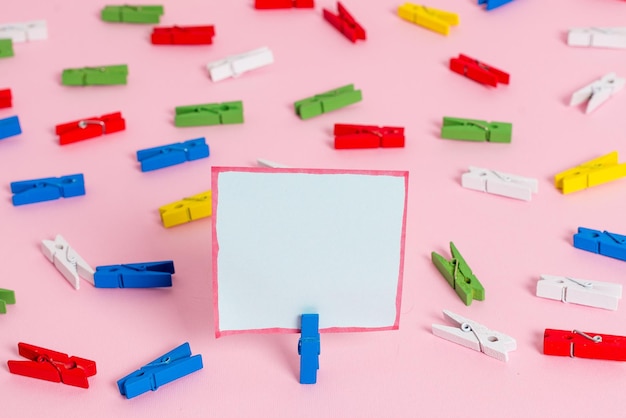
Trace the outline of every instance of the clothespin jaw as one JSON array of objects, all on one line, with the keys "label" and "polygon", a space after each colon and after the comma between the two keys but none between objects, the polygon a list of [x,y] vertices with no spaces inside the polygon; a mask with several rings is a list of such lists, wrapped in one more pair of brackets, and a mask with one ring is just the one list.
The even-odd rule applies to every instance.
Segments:
[{"label": "clothespin jaw", "polygon": [[527,178],[494,170],[470,166],[468,172],[463,173],[461,181],[462,187],[469,189],[488,193],[527,201],[531,200],[533,193],[538,193],[538,179]]},{"label": "clothespin jaw", "polygon": [[591,27],[587,28],[573,28],[568,31],[568,35],[567,42],[569,46],[585,46],[592,47],[615,48],[626,49],[626,28],[614,27]]},{"label": "clothespin jaw", "polygon": [[60,234],[57,234],[54,241],[48,240],[42,240],[42,244],[41,249],[44,255],[77,291],[80,287],[80,277],[94,285],[94,271],[90,266],[69,244]]},{"label": "clothespin jaw", "polygon": [[566,170],[555,175],[555,187],[560,190],[563,194],[567,194],[613,181],[621,178],[626,177],[626,163],[618,164],[618,153],[615,151],[600,157],[586,162],[573,168]]},{"label": "clothespin jaw", "polygon": [[85,195],[84,178],[82,174],[75,174],[56,178],[55,177],[32,180],[12,182],[10,185],[13,194],[12,201],[14,206],[53,200],[61,198],[67,198]]},{"label": "clothespin jaw", "polygon": [[243,105],[242,101],[236,101],[232,102],[212,103],[175,107],[175,126],[179,127],[202,126],[208,126],[222,124],[238,124],[244,122],[243,111]]},{"label": "clothespin jaw", "polygon": [[1,90],[0,91],[0,108],[8,108],[12,107],[12,93],[10,89],[3,89]]},{"label": "clothespin jaw", "polygon": [[203,368],[202,357],[200,354],[191,356],[190,344],[186,342],[144,366],[140,369],[120,379],[117,383],[120,394],[130,399],[149,391],[154,391],[166,384],[199,370]]},{"label": "clothespin jaw", "polygon": [[13,42],[11,39],[0,39],[0,58],[3,58],[14,57]]},{"label": "clothespin jaw", "polygon": [[590,113],[608,100],[612,96],[622,90],[626,84],[626,80],[620,78],[614,73],[610,73],[573,93],[570,102],[570,106],[575,106],[588,101],[585,111],[586,114]]},{"label": "clothespin jaw", "polygon": [[212,210],[211,191],[209,190],[160,207],[159,211],[163,225],[167,228],[211,216]]},{"label": "clothespin jaw", "polygon": [[6,314],[7,310],[6,305],[14,304],[16,303],[15,294],[13,290],[5,289],[0,288],[0,314]]},{"label": "clothespin jaw", "polygon": [[513,1],[514,0],[478,0],[478,5],[486,5],[485,10],[487,11],[492,10],[499,7],[504,5]]},{"label": "clothespin jaw", "polygon": [[405,143],[404,127],[383,127],[364,125],[334,124],[334,131],[335,138],[334,145],[335,149],[379,148],[404,147]]},{"label": "clothespin jaw", "polygon": [[601,308],[611,310],[617,310],[619,301],[622,296],[622,285],[620,284],[571,278],[563,276],[541,275],[540,279],[537,283],[536,294],[539,297],[587,306]]},{"label": "clothespin jaw", "polygon": [[319,357],[321,350],[319,328],[319,314],[301,314],[301,337],[298,344],[298,353],[300,356],[300,384],[316,384],[317,372],[319,368]]},{"label": "clothespin jaw", "polygon": [[544,354],[548,355],[576,357],[581,358],[626,361],[626,337],[588,332],[559,330],[553,329],[545,329],[544,336]]},{"label": "clothespin jaw", "polygon": [[614,258],[624,261],[626,261],[626,235],[622,235],[606,231],[601,231],[587,228],[579,227],[577,232],[573,237],[573,246],[576,248]]},{"label": "clothespin jaw", "polygon": [[294,102],[294,108],[296,113],[300,118],[304,120],[345,107],[358,102],[362,101],[362,95],[361,90],[355,90],[353,84],[348,85],[307,98]]},{"label": "clothespin jaw", "polygon": [[278,9],[301,8],[314,8],[314,0],[255,0],[255,9]]},{"label": "clothespin jaw", "polygon": [[445,11],[421,5],[409,3],[405,3],[398,8],[398,16],[405,20],[446,36],[449,34],[451,26],[455,26],[459,24],[459,16],[455,13]]},{"label": "clothespin jaw", "polygon": [[175,271],[173,261],[169,260],[165,261],[116,265],[98,266],[93,276],[95,288],[141,288],[172,287],[172,275]]},{"label": "clothespin jaw", "polygon": [[125,63],[121,65],[117,65],[93,67],[76,68],[64,69],[62,73],[62,84],[66,86],[78,86],[101,85],[123,85],[127,84],[128,67]]},{"label": "clothespin jaw", "polygon": [[19,355],[26,358],[30,361],[23,361],[9,360],[8,365],[9,371],[14,374],[50,381],[83,388],[89,388],[88,378],[96,374],[96,364],[94,361],[81,358],[54,351],[28,344],[20,342],[18,346]]},{"label": "clothespin jaw", "polygon": [[59,137],[59,145],[65,145],[96,137],[125,130],[125,121],[120,112],[116,112],[98,117],[93,116],[55,126],[55,132]]},{"label": "clothespin jaw", "polygon": [[206,26],[184,26],[162,27],[154,27],[151,36],[151,43],[157,45],[205,45],[212,44],[213,37],[215,36],[215,30],[213,25],[208,25]]},{"label": "clothespin jaw", "polygon": [[449,117],[444,117],[441,132],[441,137],[445,139],[453,139],[457,140],[505,143],[510,143],[512,134],[512,124],[504,122],[488,122],[483,120],[479,120]]},{"label": "clothespin jaw", "polygon": [[461,54],[456,58],[451,58],[449,68],[454,72],[455,72],[482,84],[489,85],[495,87],[500,83],[508,85],[510,80],[509,74],[495,68],[485,63],[465,55]]},{"label": "clothespin jaw", "polygon": [[11,116],[11,117],[0,119],[0,140],[4,139],[9,137],[18,135],[22,133],[22,131],[18,116]]},{"label": "clothespin jaw", "polygon": [[159,5],[110,5],[104,7],[101,12],[101,17],[103,21],[110,22],[133,23],[139,23],[152,24],[160,22],[160,18],[164,12],[163,6]]},{"label": "clothespin jaw", "polygon": [[136,156],[141,165],[141,172],[151,171],[187,162],[209,157],[210,151],[204,137],[190,140],[180,143],[176,143],[137,151]]},{"label": "clothespin jaw", "polygon": [[257,49],[240,54],[229,56],[224,59],[212,62],[207,65],[209,76],[214,83],[229,78],[235,78],[249,71],[263,67],[272,64],[274,60],[272,51],[267,47],[262,47]]},{"label": "clothespin jaw", "polygon": [[358,40],[366,40],[366,33],[362,26],[358,24],[358,23],[341,3],[337,1],[338,14],[336,15],[327,9],[323,8],[323,18],[333,26],[349,40],[354,43]]},{"label": "clothespin jaw", "polygon": [[450,246],[452,257],[450,261],[435,252],[431,252],[431,258],[433,263],[437,268],[464,303],[468,306],[475,300],[481,301],[485,299],[485,292],[484,288],[465,261],[452,242],[450,242]]}]

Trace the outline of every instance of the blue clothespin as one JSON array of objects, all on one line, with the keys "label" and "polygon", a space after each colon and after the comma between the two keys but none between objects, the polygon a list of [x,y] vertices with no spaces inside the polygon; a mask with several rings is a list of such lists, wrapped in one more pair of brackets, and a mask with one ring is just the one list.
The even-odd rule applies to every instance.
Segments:
[{"label": "blue clothespin", "polygon": [[298,352],[300,356],[300,384],[316,384],[317,372],[319,368],[319,357],[321,348],[320,344],[319,323],[319,314],[302,314],[301,319],[301,337],[298,344]]},{"label": "blue clothespin", "polygon": [[0,119],[0,140],[9,137],[21,134],[22,132],[18,116],[12,116],[4,119]]},{"label": "blue clothespin", "polygon": [[137,151],[137,159],[141,164],[141,172],[150,171],[190,161],[208,157],[209,155],[209,148],[205,141],[204,137],[190,140],[180,143],[175,143],[163,146],[146,149]]},{"label": "blue clothespin", "polygon": [[514,0],[478,0],[478,5],[481,5],[485,4],[486,6],[485,10],[489,11],[499,7],[505,4],[512,2]]},{"label": "blue clothespin", "polygon": [[197,371],[203,368],[202,357],[200,354],[191,356],[191,351],[188,341],[178,347],[142,367],[138,370],[124,377],[117,382],[120,393],[128,399],[135,397],[150,390],[155,391],[161,386]]},{"label": "blue clothespin", "polygon": [[597,230],[579,227],[577,232],[573,237],[573,245],[576,248],[614,258],[624,261],[626,261],[626,235],[621,235],[605,231],[604,232]]},{"label": "blue clothespin", "polygon": [[14,206],[46,201],[59,199],[60,197],[66,198],[85,195],[84,179],[83,174],[74,174],[57,178],[53,177],[31,180],[13,182],[9,185],[13,194],[12,201]]},{"label": "blue clothespin", "polygon": [[161,261],[155,262],[101,266],[97,266],[94,275],[94,286],[97,288],[141,288],[168,287],[172,286],[172,275],[175,271],[173,261]]}]

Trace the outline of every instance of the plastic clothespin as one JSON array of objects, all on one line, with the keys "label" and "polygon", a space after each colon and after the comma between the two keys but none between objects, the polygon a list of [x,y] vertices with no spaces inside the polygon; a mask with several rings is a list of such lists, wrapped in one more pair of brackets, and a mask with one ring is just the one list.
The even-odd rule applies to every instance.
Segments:
[{"label": "plastic clothespin", "polygon": [[257,159],[257,162],[258,166],[270,168],[291,168],[288,166],[284,165],[269,160],[261,159]]},{"label": "plastic clothespin", "polygon": [[624,261],[626,261],[626,235],[622,235],[606,231],[596,230],[582,227],[578,227],[578,232],[573,237],[573,246],[576,248]]},{"label": "plastic clothespin", "polygon": [[66,86],[78,86],[101,85],[123,85],[127,84],[128,67],[125,63],[121,65],[115,65],[94,67],[72,68],[63,70],[62,75],[62,84]]},{"label": "plastic clothespin", "polygon": [[13,182],[9,185],[13,194],[12,201],[13,205],[15,206],[53,200],[61,198],[67,198],[85,195],[85,187],[83,174],[74,174],[56,178],[54,177]]},{"label": "plastic clothespin", "polygon": [[626,49],[626,27],[589,27],[587,28],[573,28],[568,31],[568,35],[567,42],[569,46],[582,46],[589,47],[612,48]]},{"label": "plastic clothespin", "polygon": [[122,116],[121,111],[96,117],[95,116],[57,125],[54,132],[59,136],[59,144],[64,145],[121,131],[126,129],[125,120]]},{"label": "plastic clothespin", "polygon": [[235,78],[246,72],[272,64],[274,60],[272,51],[267,47],[260,48],[236,55],[229,56],[221,60],[210,62],[207,66],[209,76],[214,83],[229,78]]},{"label": "plastic clothespin", "polygon": [[455,13],[411,3],[405,3],[399,7],[397,13],[400,18],[423,27],[430,30],[446,36],[449,34],[451,26],[455,26],[459,24],[459,16]]},{"label": "plastic clothespin", "polygon": [[159,5],[108,5],[103,8],[101,12],[101,17],[103,21],[110,22],[133,23],[139,23],[152,24],[160,22],[160,18],[164,12],[163,6]]},{"label": "plastic clothespin", "polygon": [[619,336],[578,331],[578,330],[569,331],[552,329],[545,329],[544,336],[544,354],[548,355],[576,357],[581,358],[626,361],[626,337]]},{"label": "plastic clothespin", "polygon": [[577,166],[559,173],[555,175],[555,187],[564,194],[567,194],[610,182],[621,178],[626,177],[626,163],[618,164],[618,152],[614,151],[601,157],[585,162]]},{"label": "plastic clothespin", "polygon": [[486,5],[485,10],[489,11],[509,3],[513,1],[514,0],[478,0],[478,5]]},{"label": "plastic clothespin", "polygon": [[11,117],[0,119],[0,140],[4,139],[9,137],[18,135],[22,133],[21,127],[18,116],[11,116]]},{"label": "plastic clothespin", "polygon": [[362,95],[361,90],[355,90],[353,84],[351,84],[297,101],[294,104],[295,112],[300,118],[304,120],[345,107],[358,102],[362,101]]},{"label": "plastic clothespin", "polygon": [[451,58],[449,68],[454,72],[455,72],[482,84],[489,85],[495,87],[500,83],[508,85],[510,81],[510,75],[483,62],[477,60],[465,55],[461,54],[456,58]]},{"label": "plastic clothespin", "polygon": [[314,0],[255,0],[255,9],[279,9],[302,8],[314,8]]},{"label": "plastic clothespin", "polygon": [[491,194],[513,198],[527,201],[531,200],[533,193],[538,193],[538,180],[533,178],[528,178],[494,170],[470,166],[469,171],[463,174],[461,180],[462,187],[473,190],[481,191]]},{"label": "plastic clothespin", "polygon": [[11,89],[3,89],[1,90],[0,91],[0,108],[11,108],[12,106],[12,94]]},{"label": "plastic clothespin", "polygon": [[190,343],[186,342],[176,348],[142,367],[138,370],[124,377],[117,382],[120,394],[130,399],[149,391],[154,391],[166,384],[190,374],[203,368],[202,357],[200,354],[191,356]]},{"label": "plastic clothespin", "polygon": [[165,261],[101,266],[96,267],[95,273],[93,274],[94,286],[97,288],[141,288],[172,287],[172,275],[175,271],[173,261],[169,260]]},{"label": "plastic clothespin", "polygon": [[512,124],[504,122],[488,122],[483,120],[479,120],[449,117],[444,117],[441,130],[441,137],[445,139],[450,139],[483,142],[510,143],[512,134]]},{"label": "plastic clothespin", "polygon": [[151,36],[151,43],[157,45],[205,45],[212,44],[213,38],[215,35],[215,30],[213,25],[207,25],[205,26],[183,26],[161,27],[154,27]]},{"label": "plastic clothespin", "polygon": [[5,58],[14,57],[13,42],[11,39],[0,39],[0,58]]},{"label": "plastic clothespin", "polygon": [[155,147],[137,151],[136,156],[141,165],[141,172],[151,171],[187,162],[209,157],[210,151],[204,137],[184,141],[183,142],[170,144],[163,146]]},{"label": "plastic clothespin", "polygon": [[508,361],[508,353],[515,350],[517,347],[515,339],[507,335],[500,332],[491,330],[485,326],[462,316],[446,310],[443,311],[444,318],[456,324],[456,327],[432,324],[432,331],[434,335],[463,346],[470,349],[481,352],[488,356],[501,361]]},{"label": "plastic clothespin", "polygon": [[168,228],[211,216],[212,212],[211,190],[206,191],[160,207],[159,211],[161,218],[164,227]]},{"label": "plastic clothespin", "polygon": [[73,356],[28,344],[21,342],[18,345],[19,355],[31,361],[24,361],[10,360],[7,362],[10,373],[38,379],[50,381],[83,388],[89,388],[88,377],[96,375],[96,363],[93,361]]},{"label": "plastic clothespin", "polygon": [[380,148],[405,147],[405,142],[404,127],[383,127],[363,125],[334,124],[334,133],[335,137],[334,144],[335,149]]},{"label": "plastic clothespin", "polygon": [[573,93],[570,102],[570,106],[575,106],[585,102],[587,102],[585,110],[586,114],[590,113],[596,109],[614,95],[623,89],[626,83],[626,79],[620,78],[614,73],[610,73]]},{"label": "plastic clothespin", "polygon": [[336,15],[324,8],[323,11],[323,18],[327,21],[348,39],[354,43],[358,40],[366,40],[366,33],[364,29],[353,17],[341,3],[337,2],[338,15]]},{"label": "plastic clothespin", "polygon": [[298,353],[300,356],[300,384],[315,384],[317,379],[317,371],[319,368],[320,343],[319,324],[319,314],[301,314],[301,336],[298,343]]},{"label": "plastic clothespin", "polygon": [[33,21],[14,23],[0,24],[0,38],[10,38],[15,43],[38,40],[44,40],[48,38],[47,25],[45,20],[36,20],[38,21]]},{"label": "plastic clothespin", "polygon": [[94,271],[90,266],[69,244],[60,234],[57,234],[54,241],[48,240],[42,240],[42,244],[41,249],[44,255],[77,291],[80,287],[80,277],[94,285]]},{"label": "plastic clothespin", "polygon": [[468,306],[475,300],[481,301],[485,299],[485,289],[467,264],[453,243],[454,242],[450,242],[450,246],[452,258],[449,262],[442,256],[433,251],[431,254],[432,262],[444,277],[464,303]]},{"label": "plastic clothespin", "polygon": [[180,106],[175,108],[175,126],[179,127],[202,126],[207,126],[223,124],[238,124],[244,122],[243,111],[243,105],[242,101],[236,101],[232,102],[214,103]]},{"label": "plastic clothespin", "polygon": [[559,300],[565,303],[571,303],[617,311],[619,300],[622,296],[622,285],[615,283],[578,279],[563,276],[541,275],[537,283],[536,296],[554,300]]},{"label": "plastic clothespin", "polygon": [[4,314],[7,312],[6,305],[14,304],[16,303],[15,294],[13,290],[5,289],[0,288],[0,314]]}]

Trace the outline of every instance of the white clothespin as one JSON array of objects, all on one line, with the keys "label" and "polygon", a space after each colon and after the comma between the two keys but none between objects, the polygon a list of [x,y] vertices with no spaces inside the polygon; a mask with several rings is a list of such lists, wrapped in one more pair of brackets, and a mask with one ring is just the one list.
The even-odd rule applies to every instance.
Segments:
[{"label": "white clothespin", "polygon": [[433,334],[447,340],[487,355],[502,361],[508,361],[508,352],[516,350],[516,340],[509,336],[499,332],[491,330],[483,325],[446,310],[443,313],[444,317],[458,326],[455,327],[432,324],[432,330]]},{"label": "white clothespin", "polygon": [[0,24],[0,38],[10,38],[14,43],[37,40],[44,40],[48,38],[47,25],[45,20],[40,20],[34,21],[16,23]]},{"label": "white clothespin", "polygon": [[571,303],[613,310],[617,310],[619,301],[622,296],[622,285],[615,283],[578,279],[561,276],[546,275],[542,275],[537,283],[536,296],[561,301],[567,303]]},{"label": "white clothespin", "polygon": [[588,85],[573,93],[570,102],[570,106],[578,105],[586,101],[588,101],[585,113],[590,113],[606,101],[613,95],[622,90],[625,84],[625,79],[617,77],[615,73],[610,73]]},{"label": "white clothespin", "polygon": [[569,30],[567,42],[569,46],[585,46],[611,48],[626,48],[626,27],[590,27],[588,28],[574,28]]},{"label": "white clothespin", "polygon": [[538,192],[538,180],[505,173],[493,170],[469,166],[469,171],[463,174],[461,179],[462,187],[470,189],[527,201],[531,200],[532,194]]},{"label": "white clothespin", "polygon": [[257,164],[262,167],[275,168],[290,168],[290,167],[264,159],[257,159]]},{"label": "white clothespin", "polygon": [[271,51],[267,46],[244,53],[230,56],[224,59],[210,63],[207,66],[211,80],[214,82],[220,81],[230,77],[236,77],[248,71],[272,64],[274,60]]},{"label": "white clothespin", "polygon": [[80,285],[80,277],[94,285],[94,271],[85,260],[81,257],[75,251],[59,233],[54,241],[48,240],[42,240],[42,251],[45,255],[63,275],[66,279],[75,289],[79,289]]}]

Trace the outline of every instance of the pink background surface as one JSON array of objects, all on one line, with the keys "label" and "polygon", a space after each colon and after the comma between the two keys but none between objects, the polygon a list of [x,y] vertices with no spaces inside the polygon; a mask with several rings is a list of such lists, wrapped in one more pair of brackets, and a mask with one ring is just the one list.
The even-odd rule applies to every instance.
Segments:
[{"label": "pink background surface", "polygon": [[[537,298],[533,291],[541,273],[623,283],[624,262],[573,249],[570,238],[578,226],[626,233],[624,180],[563,197],[552,185],[553,174],[616,149],[625,154],[623,123],[626,95],[623,91],[591,116],[566,105],[572,92],[611,71],[626,76],[626,51],[567,47],[564,40],[571,26],[623,26],[626,2],[615,0],[519,0],[487,13],[470,0],[434,0],[428,5],[460,13],[461,24],[447,38],[400,20],[395,14],[398,1],[346,1],[346,7],[367,30],[369,40],[353,46],[321,18],[321,7],[334,7],[334,2],[319,0],[316,10],[254,11],[249,1],[168,1],[161,25],[215,24],[215,45],[195,47],[153,47],[149,42],[150,26],[102,23],[98,18],[103,2],[19,0],[2,7],[2,23],[47,19],[49,40],[15,45],[16,57],[0,60],[0,86],[13,88],[14,109],[0,110],[0,118],[19,114],[24,134],[0,141],[0,217],[2,224],[0,287],[14,289],[18,300],[0,320],[0,360],[18,359],[17,343],[21,341],[95,360],[99,369],[88,390],[17,376],[1,366],[2,415],[9,416],[422,416],[622,415],[626,367],[624,363],[545,356],[541,353],[544,328],[573,329],[626,336],[626,306],[612,312]],[[210,166],[248,166],[261,157],[294,167],[405,170],[410,171],[404,283],[399,331],[323,334],[318,384],[306,387],[298,383],[297,335],[238,335],[214,339],[211,280],[211,219],[165,230],[160,223],[157,207],[210,188]],[[98,290],[85,283],[76,292],[40,253],[40,241],[59,233],[92,265],[171,259],[175,261],[174,287],[162,290]],[[185,341],[204,358],[205,369],[130,401],[118,394],[115,381]],[[431,323],[444,323],[441,310],[448,309],[517,338],[518,348],[505,364],[431,335]],[[540,192],[528,203],[466,190],[460,187],[460,175],[471,164],[540,179]],[[87,196],[17,207],[10,205],[9,182],[79,172],[85,173]],[[408,144],[402,149],[336,151],[331,147],[333,123],[355,123],[405,126]],[[447,254],[452,239],[486,288],[486,300],[466,307],[431,264],[430,251]],[[137,150],[205,135],[211,148],[211,158],[142,174],[134,155]],[[512,144],[468,143],[438,139],[443,115],[514,123]],[[184,104],[244,100],[245,124],[181,129],[173,126],[173,107]],[[60,147],[54,134],[55,124],[121,110],[129,126],[125,132]],[[351,82],[364,91],[362,103],[303,122],[293,114],[292,102]],[[232,80],[212,84],[204,68],[207,62],[266,45],[274,52],[276,64]],[[128,63],[130,72],[128,86],[72,88],[59,85],[63,68]],[[511,73],[511,85],[489,89],[447,70],[447,61],[462,52]]]}]

